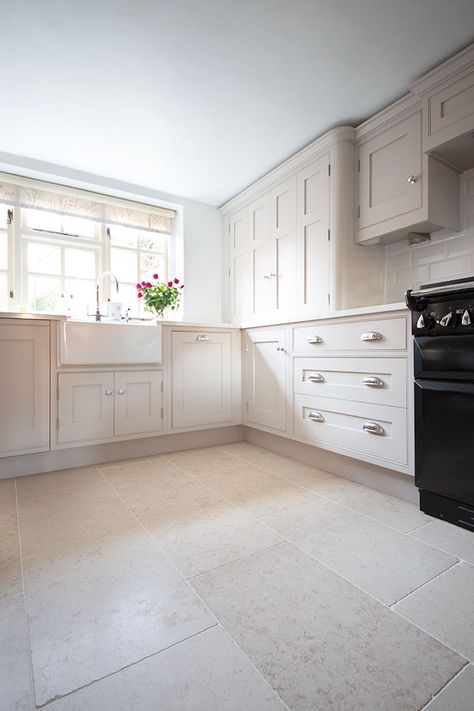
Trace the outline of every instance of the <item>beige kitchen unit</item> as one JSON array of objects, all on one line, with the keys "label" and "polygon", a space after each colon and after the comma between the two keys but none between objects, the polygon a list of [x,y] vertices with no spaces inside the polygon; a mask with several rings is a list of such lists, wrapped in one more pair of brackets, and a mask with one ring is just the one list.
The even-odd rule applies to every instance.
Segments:
[{"label": "beige kitchen unit", "polygon": [[50,443],[49,413],[50,409],[50,326],[49,320],[0,319],[0,457],[48,450]]},{"label": "beige kitchen unit", "polygon": [[435,154],[460,170],[466,170],[474,167],[474,45],[471,45],[412,84],[410,90],[421,98],[423,103],[423,150]]},{"label": "beige kitchen unit", "polygon": [[411,373],[410,328],[408,312],[403,308],[390,309],[378,309],[372,314],[341,316],[304,323],[291,323],[283,326],[245,330],[243,337],[243,422],[248,426],[407,474],[413,474],[413,427]]},{"label": "beige kitchen unit", "polygon": [[377,249],[365,250],[354,243],[354,190],[355,128],[341,127],[331,131],[288,160],[221,208],[225,223],[224,249],[226,257],[225,282],[226,317],[233,323],[268,323],[305,317],[310,318],[338,309],[380,303],[383,298],[383,254]]},{"label": "beige kitchen unit", "polygon": [[409,95],[356,128],[357,144],[357,194],[358,200],[356,234],[356,241],[360,244],[397,241],[412,233],[429,233],[446,227],[455,231],[460,230],[459,173],[436,158],[425,154],[422,145],[422,111],[420,98]]}]

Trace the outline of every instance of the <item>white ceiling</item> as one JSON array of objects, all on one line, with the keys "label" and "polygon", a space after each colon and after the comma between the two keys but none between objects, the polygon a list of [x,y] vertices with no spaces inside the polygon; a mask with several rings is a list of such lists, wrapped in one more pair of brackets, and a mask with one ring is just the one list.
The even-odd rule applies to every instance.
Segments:
[{"label": "white ceiling", "polygon": [[470,41],[474,33],[474,0],[209,0],[0,0],[1,15],[0,70],[0,151],[49,162],[218,205],[335,124],[359,122],[404,93],[411,81]]}]

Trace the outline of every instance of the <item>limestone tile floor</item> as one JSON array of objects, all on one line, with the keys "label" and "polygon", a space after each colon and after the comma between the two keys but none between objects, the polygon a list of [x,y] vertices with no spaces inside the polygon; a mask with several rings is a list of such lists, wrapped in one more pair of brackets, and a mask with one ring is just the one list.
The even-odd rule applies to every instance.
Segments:
[{"label": "limestone tile floor", "polygon": [[456,711],[474,708],[474,534],[424,516],[417,507],[246,442],[0,481],[0,707],[2,711],[32,711],[36,706],[57,711],[378,711]]}]

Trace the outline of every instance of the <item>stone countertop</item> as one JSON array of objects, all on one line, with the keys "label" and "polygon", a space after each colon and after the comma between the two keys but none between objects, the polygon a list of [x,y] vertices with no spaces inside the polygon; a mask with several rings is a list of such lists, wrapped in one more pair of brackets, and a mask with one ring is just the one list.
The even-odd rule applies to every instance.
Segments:
[{"label": "stone countertop", "polygon": [[[0,312],[0,319],[42,320],[45,321],[58,321],[67,320],[71,322],[97,324],[94,318],[69,318],[63,314],[31,313],[9,312]],[[222,329],[241,329],[238,324],[202,322],[180,321],[163,320],[159,322],[164,326],[171,326],[201,329],[217,328]],[[155,319],[139,320],[135,320],[131,319],[127,325],[155,325]],[[104,318],[99,323],[99,325],[125,325],[124,320],[117,321]]]}]

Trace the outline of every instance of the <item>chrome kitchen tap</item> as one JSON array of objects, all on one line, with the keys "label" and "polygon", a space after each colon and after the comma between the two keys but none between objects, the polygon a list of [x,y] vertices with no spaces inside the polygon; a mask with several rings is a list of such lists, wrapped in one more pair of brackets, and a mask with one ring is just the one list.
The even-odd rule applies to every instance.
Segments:
[{"label": "chrome kitchen tap", "polygon": [[97,280],[96,287],[96,310],[95,319],[98,323],[101,319],[100,306],[100,291],[102,283],[104,277],[109,276],[115,280],[116,288],[116,292],[119,293],[119,283],[117,277],[113,273],[109,271],[105,271],[100,274]]}]

